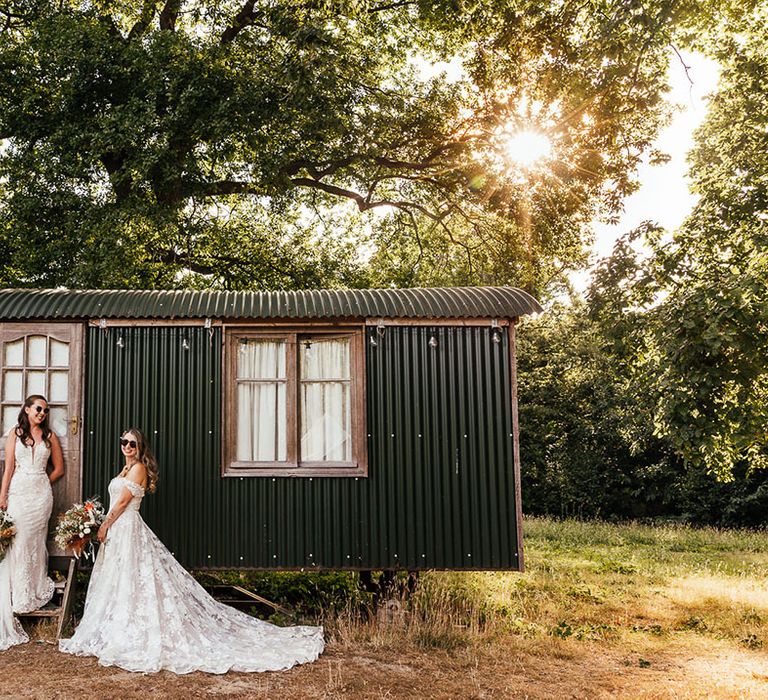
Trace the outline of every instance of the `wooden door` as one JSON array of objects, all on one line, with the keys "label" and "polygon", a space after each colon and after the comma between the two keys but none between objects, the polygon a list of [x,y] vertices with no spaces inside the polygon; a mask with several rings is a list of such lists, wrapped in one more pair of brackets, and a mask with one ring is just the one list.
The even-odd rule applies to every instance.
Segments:
[{"label": "wooden door", "polygon": [[[51,521],[51,531],[55,524],[56,516],[81,499],[81,424],[83,325],[74,323],[0,323],[0,418],[3,436],[16,425],[18,414],[25,398],[32,394],[40,394],[46,397],[50,408],[49,424],[60,440],[64,456],[65,476],[54,485],[54,503]],[[0,445],[0,456],[4,460],[5,439]]]}]

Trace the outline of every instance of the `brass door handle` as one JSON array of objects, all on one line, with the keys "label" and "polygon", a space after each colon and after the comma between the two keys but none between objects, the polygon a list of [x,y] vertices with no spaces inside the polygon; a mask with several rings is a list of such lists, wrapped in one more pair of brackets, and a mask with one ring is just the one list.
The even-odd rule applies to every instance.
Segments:
[{"label": "brass door handle", "polygon": [[71,429],[70,428],[71,432],[72,435],[76,435],[78,431],[79,416],[74,416],[70,419]]}]

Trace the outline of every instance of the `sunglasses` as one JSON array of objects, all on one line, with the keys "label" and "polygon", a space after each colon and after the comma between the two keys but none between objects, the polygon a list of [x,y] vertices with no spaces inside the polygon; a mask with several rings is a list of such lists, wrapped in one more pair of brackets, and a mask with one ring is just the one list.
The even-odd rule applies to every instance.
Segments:
[{"label": "sunglasses", "polygon": [[50,409],[47,407],[43,407],[39,405],[34,406],[37,414],[41,413],[48,414]]},{"label": "sunglasses", "polygon": [[134,440],[121,439],[119,441],[121,446],[124,447],[129,447],[133,449],[137,448],[137,442]]}]

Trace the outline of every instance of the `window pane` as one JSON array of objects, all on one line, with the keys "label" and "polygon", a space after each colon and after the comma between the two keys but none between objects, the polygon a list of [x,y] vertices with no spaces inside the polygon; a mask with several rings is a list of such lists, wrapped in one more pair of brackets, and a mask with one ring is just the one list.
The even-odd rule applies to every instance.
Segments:
[{"label": "window pane", "polygon": [[27,374],[27,379],[26,396],[37,394],[46,396],[46,375],[44,371],[29,371]]},{"label": "window pane", "polygon": [[286,461],[286,428],[285,385],[281,383],[240,383],[238,387],[237,426],[237,461]]},{"label": "window pane", "polygon": [[23,402],[22,389],[22,383],[23,375],[22,371],[6,371],[4,375],[2,398],[3,402],[18,402],[19,406]]},{"label": "window pane", "polygon": [[67,433],[68,415],[68,411],[66,407],[51,407],[49,419],[49,424],[52,430],[58,435],[64,437]]},{"label": "window pane", "polygon": [[2,427],[3,435],[5,435],[16,425],[20,407],[5,406],[3,407],[2,420]]},{"label": "window pane", "polygon": [[23,366],[23,351],[24,339],[17,340],[19,341],[10,342],[5,344],[4,361],[5,366],[9,366],[18,367]]},{"label": "window pane", "polygon": [[47,365],[47,336],[29,336],[27,340],[27,366],[44,367]]},{"label": "window pane", "polygon": [[68,400],[68,372],[58,371],[51,371],[49,378],[50,385],[49,388],[49,392],[47,397],[50,402],[62,402],[66,403]]},{"label": "window pane", "polygon": [[349,383],[339,382],[324,382],[320,383],[304,382],[301,387],[301,461],[331,461],[350,462],[352,458],[351,449]]},{"label": "window pane", "polygon": [[251,379],[280,379],[285,378],[285,340],[266,340],[242,339],[238,346],[238,378]]},{"label": "window pane", "polygon": [[50,365],[57,367],[69,367],[69,344],[50,338],[50,355],[51,353]]},{"label": "window pane", "polygon": [[301,379],[350,379],[350,343],[349,338],[335,339],[327,339],[308,338],[300,341]]}]

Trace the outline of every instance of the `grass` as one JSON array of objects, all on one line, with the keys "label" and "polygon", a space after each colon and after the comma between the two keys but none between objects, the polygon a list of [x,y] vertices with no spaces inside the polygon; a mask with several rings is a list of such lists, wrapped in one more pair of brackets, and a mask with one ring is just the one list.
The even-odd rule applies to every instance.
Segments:
[{"label": "grass", "polygon": [[658,526],[528,518],[524,524],[526,572],[522,574],[501,572],[434,572],[422,575],[417,593],[412,602],[402,601],[402,611],[386,620],[361,621],[354,608],[331,616],[325,622],[339,640],[385,644],[408,639],[418,646],[449,649],[498,641],[510,635],[536,639],[554,638],[609,643],[615,647],[633,644],[641,638],[648,642],[673,635],[722,639],[752,650],[768,646],[768,534],[764,531],[741,531],[671,525]]}]

